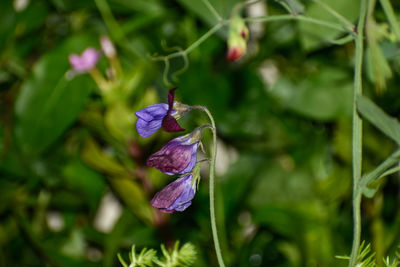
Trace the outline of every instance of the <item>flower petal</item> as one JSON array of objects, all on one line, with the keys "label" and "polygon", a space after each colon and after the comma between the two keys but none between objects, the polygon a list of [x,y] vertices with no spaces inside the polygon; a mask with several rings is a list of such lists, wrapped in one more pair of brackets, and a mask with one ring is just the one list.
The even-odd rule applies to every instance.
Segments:
[{"label": "flower petal", "polygon": [[163,103],[157,103],[159,104],[154,104],[147,107],[141,110],[135,112],[135,114],[137,117],[147,121],[149,121],[155,118],[157,119],[161,119],[167,114],[168,110],[168,105]]},{"label": "flower petal", "polygon": [[174,94],[177,89],[177,87],[170,89],[168,93],[168,106],[169,106],[168,110],[169,114],[172,110],[174,101]]},{"label": "flower petal", "polygon": [[167,113],[168,105],[163,103],[154,104],[134,113],[138,118],[136,125],[137,130],[140,136],[146,138],[150,136],[156,132],[161,127],[163,119]]},{"label": "flower petal", "polygon": [[193,162],[196,162],[196,153],[198,145],[198,142],[191,143],[191,139],[190,135],[186,135],[171,140],[160,150],[149,157],[146,163],[149,167],[154,167],[168,175],[179,174],[183,174],[191,171],[194,167]]},{"label": "flower petal", "polygon": [[177,121],[174,117],[168,114],[168,115],[165,116],[162,121],[162,129],[167,132],[175,132],[184,131],[185,129],[180,126]]},{"label": "flower petal", "polygon": [[195,190],[192,187],[192,179],[191,179],[185,183],[185,188],[182,193],[174,202],[168,209],[168,210],[183,211],[189,206],[191,205],[193,199],[195,194]]},{"label": "flower petal", "polygon": [[242,50],[241,52],[237,47],[232,48],[228,49],[227,56],[226,54],[226,59],[229,61],[235,61],[240,58],[243,54]]},{"label": "flower petal", "polygon": [[170,207],[182,193],[185,187],[184,180],[185,177],[182,177],[169,184],[156,194],[151,201],[151,205],[154,207],[161,209],[166,209]]},{"label": "flower petal", "polygon": [[81,58],[85,63],[87,68],[90,69],[94,67],[97,63],[99,59],[99,51],[92,47],[90,47],[86,49],[82,52]]},{"label": "flower petal", "polygon": [[181,173],[187,173],[191,171],[192,171],[195,166],[197,162],[197,151],[199,143],[197,142],[193,144],[192,148],[192,152],[191,159],[189,163],[186,168],[181,171]]},{"label": "flower petal", "polygon": [[193,198],[195,194],[195,188],[193,188],[193,184],[192,180],[193,178],[193,174],[188,174],[176,180],[165,187],[152,198],[151,205],[154,207],[158,208],[162,211],[168,213],[172,213],[176,211],[182,211],[186,209],[190,205]]},{"label": "flower petal", "polygon": [[87,47],[80,56],[76,54],[71,54],[69,57],[69,61],[74,70],[80,72],[84,72],[94,68],[97,63],[99,59],[99,51],[92,47]]},{"label": "flower petal", "polygon": [[149,137],[155,133],[161,126],[161,120],[153,120],[149,122],[139,118],[136,123],[136,127],[138,132],[141,137],[145,138]]}]

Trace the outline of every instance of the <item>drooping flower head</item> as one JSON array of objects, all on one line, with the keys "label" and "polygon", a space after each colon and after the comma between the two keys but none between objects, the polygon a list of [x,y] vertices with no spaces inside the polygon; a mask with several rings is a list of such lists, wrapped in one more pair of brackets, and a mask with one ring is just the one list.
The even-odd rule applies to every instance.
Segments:
[{"label": "drooping flower head", "polygon": [[156,132],[160,128],[167,132],[173,132],[184,131],[184,129],[178,124],[177,119],[181,117],[181,115],[187,111],[189,107],[185,105],[174,101],[174,93],[177,88],[172,88],[174,89],[169,90],[168,97],[168,104],[160,103],[154,104],[134,113],[138,118],[136,125],[137,130],[140,136],[146,138],[150,136]]},{"label": "drooping flower head", "polygon": [[197,156],[197,151],[201,137],[201,128],[196,128],[192,133],[172,139],[160,150],[149,157],[146,164],[150,167],[154,167],[168,175],[179,174],[184,174],[192,171],[196,164]]},{"label": "drooping flower head", "polygon": [[74,70],[78,72],[85,72],[90,70],[94,68],[96,65],[99,59],[100,54],[99,51],[92,47],[88,47],[83,51],[81,55],[74,54],[70,54],[69,57],[69,61],[73,69]]},{"label": "drooping flower head", "polygon": [[226,57],[228,61],[234,61],[238,59],[244,55],[246,51],[247,45],[247,41],[249,36],[249,32],[242,18],[238,15],[234,15],[230,22],[230,26],[228,36],[228,48]]},{"label": "drooping flower head", "polygon": [[194,197],[199,177],[199,168],[195,168],[193,172],[185,175],[177,179],[173,182],[169,184],[154,196],[151,202],[152,206],[159,209],[164,212],[168,213],[172,213],[176,211],[184,211],[187,207],[191,205],[193,197]]}]

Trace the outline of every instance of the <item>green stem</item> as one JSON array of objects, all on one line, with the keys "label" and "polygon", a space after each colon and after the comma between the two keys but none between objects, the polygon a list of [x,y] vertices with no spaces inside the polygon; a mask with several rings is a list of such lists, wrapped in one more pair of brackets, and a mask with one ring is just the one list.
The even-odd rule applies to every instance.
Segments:
[{"label": "green stem", "polygon": [[391,26],[392,30],[396,37],[398,43],[399,41],[400,43],[400,27],[393,9],[389,0],[380,0],[380,2],[385,13]]},{"label": "green stem", "polygon": [[[291,15],[277,15],[275,16],[267,16],[246,18],[242,19],[246,22],[264,22],[279,21],[296,20],[303,21],[338,30],[342,31],[345,29],[341,25],[321,20],[300,15],[295,16]],[[183,55],[187,55],[190,53],[202,43],[221,28],[224,26],[229,24],[229,20],[222,20],[218,23],[192,44],[184,50],[182,51],[175,52],[165,56],[151,57],[154,60],[159,61],[163,61],[166,59],[170,59],[182,56]]]},{"label": "green stem", "polygon": [[323,26],[337,30],[342,31],[345,29],[340,25],[336,23],[333,23],[301,15],[295,15],[297,16],[291,15],[277,15],[275,16],[267,16],[257,17],[245,18],[244,21],[249,22],[262,22],[279,21],[292,20],[296,20],[303,21]]},{"label": "green stem", "polygon": [[169,60],[165,59],[164,60],[165,66],[163,76],[163,81],[166,86],[170,87],[173,85],[169,82],[168,78],[168,74],[170,66]]},{"label": "green stem", "polygon": [[164,61],[164,60],[182,56],[184,55],[188,55],[190,53],[198,46],[206,40],[213,34],[226,24],[226,22],[221,22],[217,24],[192,44],[188,47],[185,50],[172,53],[166,56],[152,57],[150,57],[154,60],[159,61]]},{"label": "green stem", "polygon": [[144,58],[142,54],[129,43],[129,41],[124,32],[114,17],[110,8],[106,0],[95,0],[95,3],[110,33],[115,41],[121,41],[121,42],[124,46],[125,47],[136,56],[139,58],[143,59]]},{"label": "green stem", "polygon": [[209,38],[212,35],[216,32],[223,26],[224,26],[223,22],[221,22],[217,24],[206,33],[202,36],[195,42],[187,48],[183,51],[188,54],[203,42]]},{"label": "green stem", "polygon": [[353,23],[351,22],[328,5],[323,2],[319,0],[313,0],[315,3],[319,5],[323,8],[333,16],[337,18],[342,24],[342,25],[350,31],[353,31],[354,27]]},{"label": "green stem", "polygon": [[359,95],[362,95],[362,68],[364,48],[363,41],[364,43],[364,27],[367,10],[367,0],[361,0],[360,9],[360,14],[358,24],[357,35],[355,41],[355,60],[354,83],[353,106],[353,122],[352,145],[353,169],[353,241],[349,267],[354,267],[356,263],[360,243],[361,231],[361,213],[360,209],[361,201],[361,190],[359,190],[359,182],[361,177],[362,157],[362,121],[357,112],[356,104],[356,100]]},{"label": "green stem", "polygon": [[214,243],[216,253],[218,262],[220,267],[225,267],[222,255],[218,237],[218,232],[216,223],[215,206],[215,195],[214,197],[215,189],[214,190],[215,182],[215,170],[216,154],[217,150],[216,148],[217,144],[216,133],[216,128],[214,120],[212,115],[206,107],[202,106],[193,106],[191,108],[200,109],[206,113],[209,118],[211,122],[212,127],[208,127],[211,129],[213,136],[213,145],[212,149],[210,166],[209,189],[210,209],[211,225]]},{"label": "green stem", "polygon": [[184,61],[184,67],[173,74],[172,73],[172,77],[175,81],[177,76],[177,75],[182,74],[187,68],[189,64],[187,56],[190,53],[198,46],[212,35],[222,27],[225,25],[225,22],[221,20],[221,21],[208,31],[202,36],[192,44],[184,50],[172,53],[166,56],[152,57],[151,58],[152,60],[159,61],[164,61],[165,65],[165,66],[163,74],[163,81],[166,86],[170,87],[171,85],[168,78],[169,67],[170,65],[169,60],[176,57],[182,57]]},{"label": "green stem", "polygon": [[[391,168],[380,175],[379,176],[377,179],[379,179],[393,174],[400,171],[400,166],[398,165],[395,167]],[[396,163],[398,163],[400,159],[400,157],[398,158]]]},{"label": "green stem", "polygon": [[360,184],[359,182],[360,187],[368,186],[368,185],[381,177],[383,177],[382,174],[389,168],[395,164],[399,162],[400,156],[400,149],[394,152],[376,168],[371,172],[367,175],[361,179]]},{"label": "green stem", "polygon": [[350,257],[349,267],[355,267],[357,262],[359,248],[360,244],[361,230],[361,215],[360,208],[362,195],[360,191],[356,189],[354,194],[353,192],[353,238],[352,251]]},{"label": "green stem", "polygon": [[218,21],[221,21],[222,19],[222,18],[216,10],[210,3],[208,0],[202,0],[203,2],[207,7],[210,11],[212,14],[213,12],[213,14]]},{"label": "green stem", "polygon": [[91,76],[102,93],[106,93],[110,88],[109,83],[104,77],[101,73],[98,68],[95,67],[88,71],[88,72]]},{"label": "green stem", "polygon": [[231,18],[240,13],[242,9],[250,5],[254,4],[258,2],[265,1],[263,0],[250,0],[248,1],[240,2],[235,5],[232,9],[231,14]]},{"label": "green stem", "polygon": [[[179,57],[183,57],[185,65],[179,72],[179,74],[186,70],[188,63],[187,57],[191,52],[212,35],[224,26],[229,24],[231,20],[223,20],[220,16],[211,5],[207,0],[202,0],[207,6],[211,6],[209,8],[219,20],[219,22],[192,44],[184,50],[179,51],[169,54],[165,56],[155,56],[149,57],[155,61],[164,61],[165,65],[163,77],[164,82],[168,87],[171,84],[168,79],[169,64],[169,60],[173,58]],[[276,16],[268,16],[247,18],[243,19],[246,22],[262,22],[275,21],[294,20],[298,20],[307,22],[341,31],[346,30],[346,28],[337,23],[333,23],[321,20],[300,15],[278,15]],[[251,4],[260,1],[258,0],[240,3],[234,8],[238,10],[243,6]],[[348,29],[348,33],[349,32],[353,34],[353,29]],[[176,77],[178,73],[173,74],[173,78]],[[96,0],[96,2],[103,1],[105,0]],[[236,12],[235,9],[232,13]]]}]

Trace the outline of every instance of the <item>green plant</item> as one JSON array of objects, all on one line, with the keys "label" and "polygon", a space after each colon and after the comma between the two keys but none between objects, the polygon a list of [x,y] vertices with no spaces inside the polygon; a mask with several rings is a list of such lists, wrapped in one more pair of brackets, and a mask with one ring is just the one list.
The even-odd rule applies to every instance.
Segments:
[{"label": "green plant", "polygon": [[118,258],[123,267],[143,267],[157,265],[155,266],[166,267],[191,266],[195,262],[196,256],[196,251],[194,246],[190,243],[185,244],[179,248],[179,241],[177,241],[171,251],[168,251],[162,243],[161,248],[163,258],[157,257],[157,252],[152,249],[143,248],[139,254],[136,253],[135,245],[133,245],[130,253],[129,254],[130,263],[128,264],[124,261],[120,254],[118,254]]}]

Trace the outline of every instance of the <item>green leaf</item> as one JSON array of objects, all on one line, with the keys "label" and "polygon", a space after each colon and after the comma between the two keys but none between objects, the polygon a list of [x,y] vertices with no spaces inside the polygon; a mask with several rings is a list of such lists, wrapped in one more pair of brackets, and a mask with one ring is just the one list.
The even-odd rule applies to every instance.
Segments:
[{"label": "green leaf", "polygon": [[3,47],[9,40],[13,38],[14,33],[16,26],[16,13],[13,7],[12,2],[13,1],[0,1],[0,47]]},{"label": "green leaf", "polygon": [[311,118],[325,121],[350,116],[351,112],[352,86],[352,82],[344,71],[333,68],[326,67],[320,68],[316,71],[310,74],[295,80],[290,80],[285,77],[281,77],[272,89],[268,91],[271,94],[286,107],[294,111]]},{"label": "green leaf", "polygon": [[75,120],[87,101],[93,86],[93,83],[86,74],[77,76],[71,80],[68,80],[65,75],[69,68],[68,55],[73,52],[75,53],[80,52],[91,43],[88,37],[71,38],[61,46],[45,55],[35,64],[32,75],[22,86],[21,91],[16,101],[15,110],[17,120],[15,128],[18,144],[23,151],[29,155],[38,155],[50,146]]},{"label": "green leaf", "polygon": [[128,266],[120,254],[118,252],[117,256],[120,262],[123,267],[128,267]]},{"label": "green leaf", "polygon": [[366,51],[368,53],[366,58],[367,68],[370,80],[374,83],[378,92],[383,92],[386,88],[386,81],[392,77],[392,71],[388,62],[384,55],[380,46],[376,43],[370,43]]},{"label": "green leaf", "polygon": [[291,14],[296,15],[304,13],[304,6],[300,1],[296,0],[274,0],[280,4],[291,13]]},{"label": "green leaf", "polygon": [[84,238],[83,232],[79,229],[74,229],[70,234],[70,235],[66,241],[61,247],[60,249],[63,254],[68,256],[72,258],[83,258],[85,252],[85,248],[87,245]]},{"label": "green leaf", "polygon": [[92,212],[94,212],[97,206],[104,191],[105,187],[105,183],[103,177],[98,173],[83,164],[83,162],[78,159],[76,159],[71,162],[67,164],[63,170],[66,185],[72,188],[77,190],[82,197],[89,206]]},{"label": "green leaf", "polygon": [[[213,14],[201,0],[197,1],[187,0],[178,0],[184,7],[195,14],[205,22],[209,25],[214,25],[219,22]],[[227,19],[230,15],[231,11],[235,4],[241,2],[238,0],[227,0],[229,1],[223,0],[209,0],[210,3],[219,14],[223,18]]]},{"label": "green leaf", "polygon": [[82,157],[85,163],[97,170],[105,173],[111,175],[123,175],[128,171],[119,162],[110,155],[104,152],[100,146],[92,139],[89,137],[84,146],[82,153]]},{"label": "green leaf", "polygon": [[398,144],[400,144],[400,124],[398,120],[388,115],[381,109],[370,100],[366,97],[362,96],[357,96],[357,108],[361,115],[364,117],[377,128],[385,134],[392,139]]},{"label": "green leaf", "polygon": [[375,188],[363,187],[362,190],[363,195],[368,198],[372,198],[374,196],[378,189],[378,187]]},{"label": "green leaf", "polygon": [[110,0],[111,4],[113,4],[113,8],[115,6],[120,6],[121,10],[130,12],[132,11],[152,16],[162,13],[163,9],[163,8],[160,1],[158,0],[137,0],[133,1],[127,0]]},{"label": "green leaf", "polygon": [[46,20],[46,16],[48,12],[48,7],[44,2],[35,1],[31,3],[30,3],[25,10],[17,14],[18,21],[18,25],[22,30],[20,34],[25,34],[39,28],[44,24]]},{"label": "green leaf", "polygon": [[109,181],[114,190],[117,194],[131,210],[135,215],[145,222],[149,224],[153,223],[153,213],[152,208],[150,205],[150,200],[147,199],[145,193],[142,188],[138,184],[138,183],[132,180],[132,177],[110,177]]},{"label": "green leaf", "polygon": [[115,103],[117,104],[110,105],[105,114],[104,122],[107,128],[112,136],[119,140],[127,141],[133,134],[132,120],[131,118],[133,113],[126,105],[119,103]]}]

